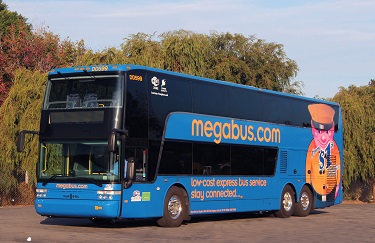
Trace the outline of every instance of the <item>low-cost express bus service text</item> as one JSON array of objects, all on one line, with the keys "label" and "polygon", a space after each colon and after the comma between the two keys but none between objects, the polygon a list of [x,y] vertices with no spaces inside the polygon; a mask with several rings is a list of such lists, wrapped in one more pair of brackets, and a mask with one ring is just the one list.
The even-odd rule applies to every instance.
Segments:
[{"label": "low-cost express bus service text", "polygon": [[257,186],[262,187],[267,187],[267,180],[263,179],[243,179],[245,178],[218,179],[214,178],[210,179],[201,179],[191,178],[191,187],[195,188],[199,187],[199,189],[194,189],[189,196],[193,199],[199,199],[202,201],[206,199],[223,198],[242,198],[242,196],[237,194],[237,187],[253,187]]}]

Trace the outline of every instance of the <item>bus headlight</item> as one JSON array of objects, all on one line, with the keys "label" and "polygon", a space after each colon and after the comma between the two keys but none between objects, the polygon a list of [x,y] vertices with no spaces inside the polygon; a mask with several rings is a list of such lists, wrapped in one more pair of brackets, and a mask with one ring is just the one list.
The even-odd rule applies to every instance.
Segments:
[{"label": "bus headlight", "polygon": [[100,200],[112,200],[115,195],[120,195],[121,193],[121,191],[110,191],[104,190],[106,191],[97,191],[99,201]]},{"label": "bus headlight", "polygon": [[45,198],[47,193],[47,189],[36,189],[36,197],[39,198]]}]

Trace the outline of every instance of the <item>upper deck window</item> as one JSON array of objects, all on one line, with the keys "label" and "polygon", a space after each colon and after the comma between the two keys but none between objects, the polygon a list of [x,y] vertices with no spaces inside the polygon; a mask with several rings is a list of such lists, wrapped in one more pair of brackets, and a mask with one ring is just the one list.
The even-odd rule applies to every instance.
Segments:
[{"label": "upper deck window", "polygon": [[119,75],[102,75],[100,76],[81,76],[52,78],[48,81],[43,109],[62,109],[97,108],[117,107],[122,106],[122,99],[123,89],[121,79]]}]

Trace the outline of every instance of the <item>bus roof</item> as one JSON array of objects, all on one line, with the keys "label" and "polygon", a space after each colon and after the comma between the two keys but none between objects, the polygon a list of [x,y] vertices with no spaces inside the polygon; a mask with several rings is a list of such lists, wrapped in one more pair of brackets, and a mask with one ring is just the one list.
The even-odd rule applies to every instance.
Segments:
[{"label": "bus roof", "polygon": [[[103,65],[79,66],[68,67],[64,68],[57,68],[50,70],[49,75],[64,74],[70,74],[82,72],[94,72],[117,71],[144,70],[146,71],[159,72],[157,73],[172,75],[184,78],[192,79],[205,82],[214,83],[221,85],[225,85],[235,87],[239,87],[252,90],[271,94],[276,95],[286,96],[291,98],[300,99],[316,102],[318,99],[302,96],[264,89],[246,85],[229,82],[228,81],[216,80],[202,77],[186,74],[155,68],[145,66],[129,64],[105,64]],[[327,104],[339,106],[339,104],[334,102],[323,100],[319,100],[320,103],[327,103]]]}]

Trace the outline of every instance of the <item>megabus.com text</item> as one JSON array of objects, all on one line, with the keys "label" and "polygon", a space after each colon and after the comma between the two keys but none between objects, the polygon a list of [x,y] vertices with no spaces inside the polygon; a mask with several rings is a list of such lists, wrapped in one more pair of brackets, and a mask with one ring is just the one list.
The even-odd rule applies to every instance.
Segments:
[{"label": "megabus.com text", "polygon": [[212,122],[208,120],[204,122],[202,120],[194,119],[192,122],[192,136],[198,136],[210,138],[214,138],[213,140],[216,144],[220,144],[223,138],[226,139],[248,141],[254,141],[270,143],[281,143],[281,131],[277,128],[263,127],[261,126],[255,127],[251,125],[237,124],[232,118],[231,122]]}]

